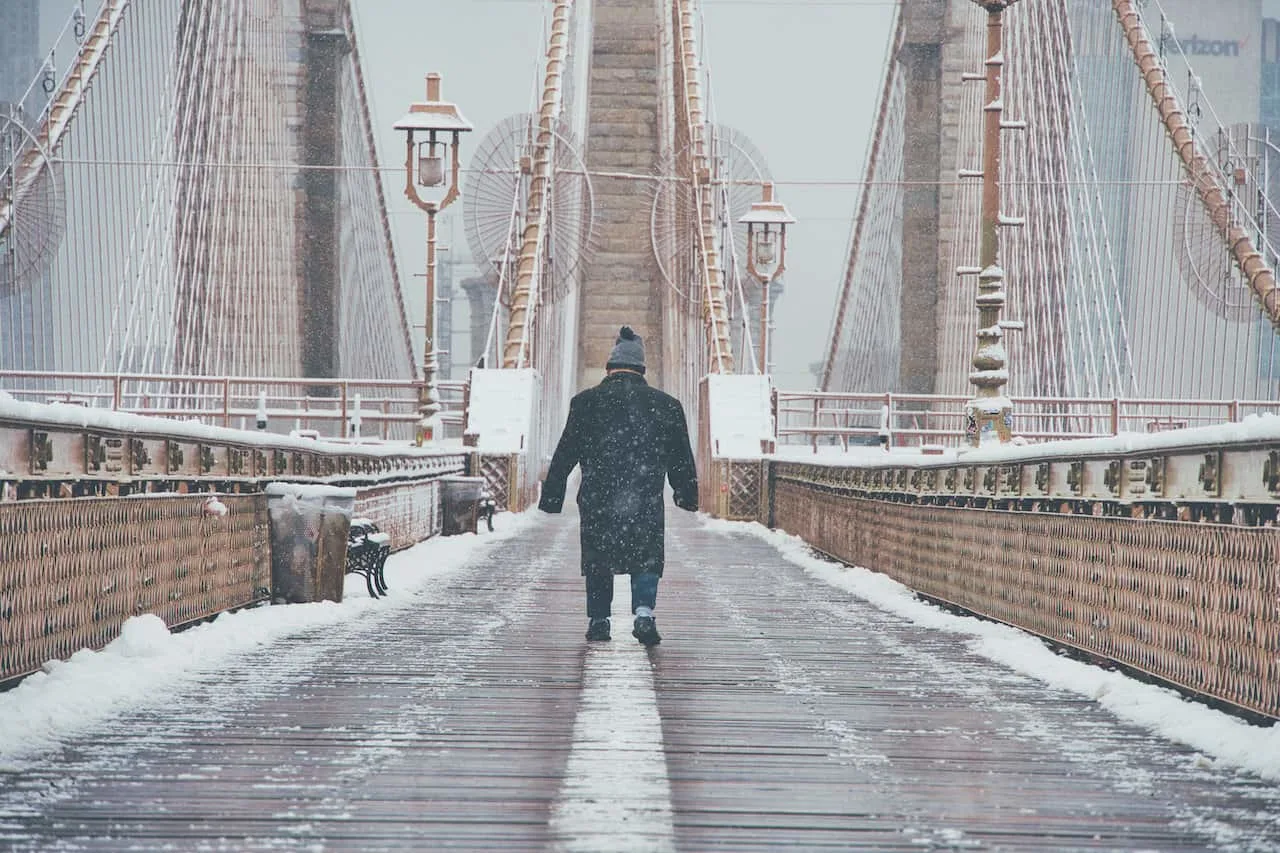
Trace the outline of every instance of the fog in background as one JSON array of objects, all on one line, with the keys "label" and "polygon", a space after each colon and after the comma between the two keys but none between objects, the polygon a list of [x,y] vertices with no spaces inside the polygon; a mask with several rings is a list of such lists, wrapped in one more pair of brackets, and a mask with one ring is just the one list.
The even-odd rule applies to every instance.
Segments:
[{"label": "fog in background", "polygon": [[[779,195],[799,220],[789,238],[786,292],[778,307],[774,340],[775,383],[786,390],[814,387],[811,364],[822,359],[843,269],[858,189],[849,183],[860,179],[879,90],[894,0],[701,0],[706,24],[703,59],[711,71],[709,105],[713,120],[744,132],[763,153],[779,186]],[[352,0],[381,162],[403,163],[403,139],[391,127],[413,101],[425,98],[424,74],[432,70],[443,74],[443,98],[457,103],[476,129],[464,139],[464,166],[487,131],[511,113],[533,111],[541,80],[545,25],[551,4],[545,0]],[[421,325],[424,305],[425,215],[403,198],[403,177],[388,172],[385,186],[412,321]],[[441,216],[441,245],[451,247],[442,260],[468,263],[454,268],[454,282],[473,274],[458,202]],[[791,186],[788,181],[847,182],[841,186]],[[457,304],[455,330],[466,331],[465,311]]]},{"label": "fog in background", "polygon": [[[778,305],[774,340],[775,382],[784,389],[813,387],[812,364],[822,358],[844,265],[858,188],[850,183],[860,179],[878,96],[894,0],[701,0],[705,23],[703,59],[712,73],[708,104],[712,120],[743,132],[761,150],[778,185],[779,196],[800,220],[790,233],[785,293]],[[358,40],[382,165],[390,218],[419,353],[424,309],[425,215],[403,197],[403,140],[392,126],[412,102],[425,98],[425,73],[438,70],[443,76],[443,98],[456,102],[476,128],[464,138],[464,166],[488,130],[509,115],[536,110],[551,3],[547,0],[352,0]],[[460,199],[440,217],[441,264],[451,264],[455,286],[475,272],[462,223]],[[41,43],[48,46],[66,20],[76,0],[39,0]],[[454,308],[455,342],[440,342],[454,350],[455,378],[468,359],[466,298],[459,290]],[[841,185],[794,186],[787,181],[845,182]],[[90,0],[85,9],[92,18],[102,0]]]},{"label": "fog in background", "polygon": [[[775,316],[775,379],[780,388],[799,389],[813,386],[812,364],[822,359],[845,262],[848,239],[878,94],[895,0],[699,0],[704,14],[703,57],[711,72],[710,106],[712,120],[743,132],[765,156],[783,199],[800,220],[791,233],[786,290]],[[437,70],[444,75],[444,97],[457,102],[476,127],[463,149],[466,162],[487,131],[510,114],[533,111],[540,81],[550,0],[351,0],[354,12],[395,240],[412,323],[422,324],[425,216],[402,196],[402,141],[392,126],[412,102],[425,96],[424,74]],[[1176,17],[1182,37],[1238,42],[1240,56],[1194,56],[1197,76],[1216,107],[1231,121],[1257,121],[1258,99],[1277,96],[1260,92],[1258,16],[1280,18],[1280,0],[1162,0],[1160,7]],[[455,284],[475,273],[461,224],[461,201],[441,216],[442,264],[451,264]],[[78,0],[33,0],[39,14],[41,52],[51,45]],[[467,362],[467,314],[464,297],[455,306],[455,364]],[[103,0],[86,0],[84,7],[92,20]],[[1,7],[32,0],[0,0]],[[31,74],[40,66],[33,52]]]}]

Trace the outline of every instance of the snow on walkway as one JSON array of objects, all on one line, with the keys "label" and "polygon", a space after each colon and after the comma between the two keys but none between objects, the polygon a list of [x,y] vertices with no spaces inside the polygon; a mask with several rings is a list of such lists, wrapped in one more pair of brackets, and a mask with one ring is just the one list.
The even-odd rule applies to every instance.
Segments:
[{"label": "snow on walkway", "polygon": [[1204,764],[1238,768],[1280,783],[1280,726],[1260,727],[1185,698],[1172,689],[1159,687],[1057,654],[1032,634],[998,623],[957,615],[915,598],[911,590],[883,574],[856,567],[849,567],[818,556],[799,538],[752,523],[730,522],[707,518],[704,526],[711,531],[759,537],[816,579],[853,594],[884,611],[904,617],[917,625],[963,637],[969,649],[998,664],[1093,700],[1120,718],[1201,752]]},{"label": "snow on walkway", "polygon": [[253,608],[171,635],[154,618],[133,619],[122,637],[102,652],[82,652],[0,695],[0,839],[27,849],[106,838],[152,848],[259,849],[436,845],[471,849],[684,850],[771,844],[899,849],[982,847],[1002,838],[1043,846],[1054,831],[1065,846],[1128,850],[1174,842],[1230,851],[1279,849],[1280,809],[1275,730],[1255,727],[1152,686],[1056,655],[1027,634],[925,605],[885,576],[820,560],[794,538],[759,527],[673,514],[657,612],[665,641],[649,651],[630,638],[626,583],[618,584],[613,642],[587,645],[574,520],[566,517],[499,515],[497,533],[433,539],[390,559],[391,597],[369,601],[356,577],[344,603]]},{"label": "snow on walkway", "polygon": [[100,651],[82,649],[66,661],[51,661],[9,691],[0,693],[0,772],[25,766],[99,724],[145,709],[162,706],[175,689],[291,634],[353,621],[370,612],[415,606],[414,593],[425,585],[458,570],[483,547],[517,536],[537,520],[534,516],[502,513],[495,517],[495,533],[435,538],[388,557],[387,574],[394,580],[386,598],[369,599],[361,577],[347,574],[343,603],[325,602],[284,606],[261,606],[219,615],[212,620],[172,634],[157,616],[145,615],[128,619],[120,637]]}]

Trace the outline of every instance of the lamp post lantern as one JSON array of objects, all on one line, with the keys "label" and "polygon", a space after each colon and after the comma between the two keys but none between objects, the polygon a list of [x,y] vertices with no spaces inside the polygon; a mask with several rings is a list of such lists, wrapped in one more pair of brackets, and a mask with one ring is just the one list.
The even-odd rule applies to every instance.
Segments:
[{"label": "lamp post lantern", "polygon": [[1003,226],[1021,223],[1001,216],[1000,207],[1000,172],[1002,157],[1002,130],[1022,127],[1021,123],[1006,123],[1003,119],[1003,12],[1018,0],[972,0],[987,12],[987,43],[983,74],[965,78],[985,80],[980,247],[976,304],[979,314],[976,347],[968,379],[976,391],[965,407],[965,425],[970,444],[979,447],[987,436],[994,436],[1003,444],[1012,438],[1012,401],[1002,392],[1008,381],[1007,354],[1003,341],[1004,325],[999,317],[1006,301],[1004,271],[1000,264],[999,233]]},{"label": "lamp post lantern", "polygon": [[738,220],[747,225],[747,267],[749,272],[761,282],[762,288],[760,340],[759,347],[759,369],[761,374],[768,373],[769,313],[769,290],[771,282],[784,274],[787,233],[787,226],[797,221],[783,203],[774,200],[772,182],[763,184],[762,200],[752,204],[750,210]]},{"label": "lamp post lantern", "polygon": [[[455,105],[440,99],[441,76],[433,71],[426,76],[427,92],[426,101],[413,103],[407,113],[394,124],[395,129],[404,132],[406,141],[405,196],[427,214],[425,335],[422,371],[422,383],[419,395],[419,420],[415,433],[415,443],[419,445],[435,438],[436,415],[441,411],[436,385],[436,215],[459,197],[460,135],[473,129]],[[418,187],[444,193],[440,198],[423,198]]]}]

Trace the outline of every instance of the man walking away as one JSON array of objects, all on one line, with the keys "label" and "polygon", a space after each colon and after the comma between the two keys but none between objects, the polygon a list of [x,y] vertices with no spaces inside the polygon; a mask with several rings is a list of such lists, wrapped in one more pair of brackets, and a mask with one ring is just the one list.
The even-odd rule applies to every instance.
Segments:
[{"label": "man walking away", "polygon": [[633,635],[647,647],[661,642],[653,614],[658,584],[664,569],[664,478],[672,486],[677,507],[696,512],[698,497],[696,471],[683,408],[677,399],[647,385],[642,340],[630,327],[623,326],[606,365],[606,375],[600,384],[573,397],[567,421],[542,488],[539,509],[552,514],[562,511],[568,476],[576,465],[581,465],[581,481],[577,501],[580,511],[581,570],[587,585],[588,640],[609,640],[614,574],[630,574],[634,620]]}]

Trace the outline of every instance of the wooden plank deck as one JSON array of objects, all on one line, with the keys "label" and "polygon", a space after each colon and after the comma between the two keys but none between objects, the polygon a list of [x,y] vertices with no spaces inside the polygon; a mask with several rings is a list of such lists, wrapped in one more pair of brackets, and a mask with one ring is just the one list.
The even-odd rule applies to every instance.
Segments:
[{"label": "wooden plank deck", "polygon": [[374,618],[277,642],[231,667],[205,673],[182,693],[88,735],[36,770],[0,771],[0,846],[15,850],[758,850],[1280,850],[1280,786],[1198,762],[1191,751],[1118,721],[1094,703],[1044,685],[973,654],[953,635],[930,631],[815,580],[756,537],[713,532],[683,513],[673,513],[667,568],[657,607],[664,643],[648,652],[629,637],[628,590],[619,584],[612,643],[587,645],[573,517],[540,520],[526,535],[484,548],[479,558]]}]

